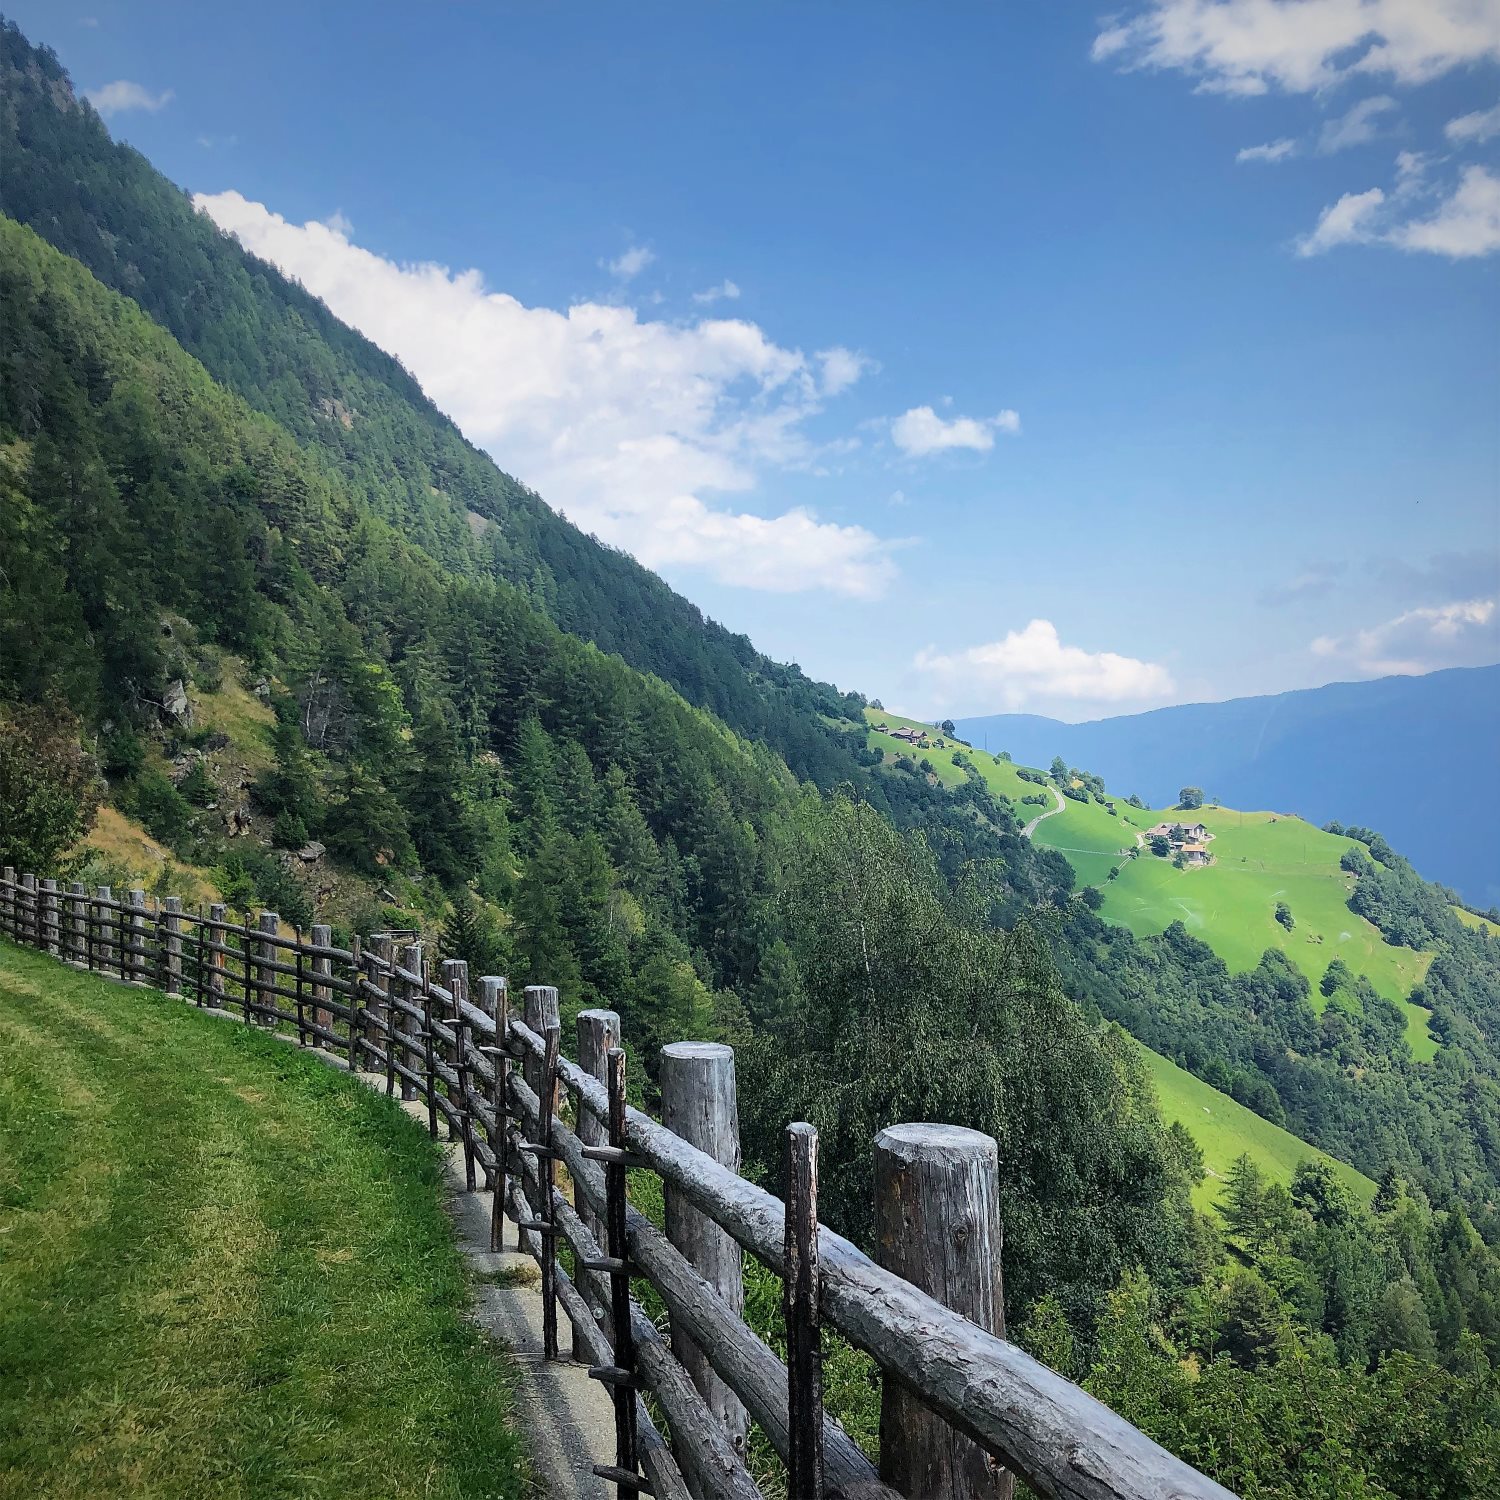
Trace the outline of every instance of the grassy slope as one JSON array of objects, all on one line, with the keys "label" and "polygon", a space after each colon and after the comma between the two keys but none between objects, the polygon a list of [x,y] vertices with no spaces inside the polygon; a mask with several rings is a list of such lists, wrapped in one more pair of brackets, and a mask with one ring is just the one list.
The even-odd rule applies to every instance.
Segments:
[{"label": "grassy slope", "polygon": [[1288,1184],[1299,1161],[1313,1156],[1331,1161],[1339,1178],[1367,1205],[1377,1188],[1374,1182],[1352,1167],[1320,1151],[1263,1118],[1160,1055],[1142,1047],[1143,1054],[1156,1086],[1163,1118],[1169,1122],[1179,1121],[1190,1131],[1203,1153],[1207,1174],[1194,1193],[1195,1206],[1206,1210],[1217,1203],[1230,1166],[1241,1154],[1247,1154],[1271,1180]]},{"label": "grassy slope", "polygon": [[[1404,999],[1425,975],[1433,955],[1389,945],[1369,922],[1350,911],[1346,901],[1354,879],[1339,868],[1338,859],[1354,842],[1322,831],[1294,817],[1205,807],[1191,816],[1210,827],[1215,864],[1205,869],[1175,869],[1170,862],[1144,855],[1123,867],[1117,879],[1106,884],[1103,915],[1143,935],[1162,931],[1175,919],[1211,945],[1235,973],[1253,968],[1267,948],[1279,948],[1314,983],[1313,1003],[1322,1006],[1317,983],[1335,956],[1369,980],[1376,991],[1404,1008],[1413,1054],[1426,1061],[1436,1054],[1427,1026],[1428,1011]],[[1289,932],[1273,918],[1277,901],[1288,903],[1296,925]]]},{"label": "grassy slope", "polygon": [[[1388,945],[1374,926],[1348,909],[1347,900],[1354,879],[1339,868],[1339,858],[1355,841],[1326,833],[1295,817],[1206,807],[1190,815],[1136,808],[1117,799],[1113,816],[1100,803],[1068,800],[1063,811],[1040,822],[1033,839],[1066,855],[1081,884],[1099,885],[1106,894],[1102,914],[1142,936],[1158,933],[1177,920],[1210,945],[1235,973],[1254,968],[1267,948],[1279,948],[1313,982],[1313,1004],[1321,1010],[1324,1001],[1316,985],[1336,955],[1404,1011],[1412,1054],[1425,1062],[1437,1054],[1426,1011],[1405,998],[1425,976],[1433,955]],[[1170,862],[1147,856],[1125,861],[1121,855],[1153,823],[1175,817],[1204,822],[1214,833],[1215,864],[1205,869],[1176,869]],[[991,789],[1016,801],[1018,815],[1028,820],[1040,809],[1020,806],[1019,796],[1039,789],[1018,779],[1015,767],[976,749],[970,756]],[[926,756],[945,783],[956,783],[962,776],[947,750]],[[1292,909],[1296,925],[1290,933],[1273,919],[1276,903],[1283,899]],[[924,727],[917,721],[867,710],[870,720]],[[872,731],[869,743],[883,749],[906,747]],[[1108,871],[1119,866],[1119,875],[1111,882]]]},{"label": "grassy slope", "polygon": [[264,1035],[206,1018],[153,992],[126,990],[2,943],[0,950],[0,1296],[0,1496],[517,1496],[526,1491],[518,1444],[508,1428],[504,1373],[465,1318],[465,1274],[441,1205],[437,1157],[428,1140],[395,1106]]},{"label": "grassy slope", "polygon": [[1454,906],[1452,909],[1457,919],[1464,925],[1473,929],[1486,932],[1493,936],[1500,936],[1500,926],[1489,919],[1469,911],[1465,908]]}]

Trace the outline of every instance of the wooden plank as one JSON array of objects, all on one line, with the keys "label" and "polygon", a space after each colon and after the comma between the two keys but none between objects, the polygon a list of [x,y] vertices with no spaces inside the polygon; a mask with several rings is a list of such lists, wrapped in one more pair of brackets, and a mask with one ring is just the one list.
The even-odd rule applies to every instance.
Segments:
[{"label": "wooden plank", "polygon": [[787,1191],[783,1245],[785,1269],[782,1305],[788,1348],[788,1493],[811,1500],[822,1500],[824,1489],[823,1401],[821,1323],[818,1299],[817,1216],[818,1168],[818,1135],[813,1125],[794,1122],[784,1133],[783,1167]]}]

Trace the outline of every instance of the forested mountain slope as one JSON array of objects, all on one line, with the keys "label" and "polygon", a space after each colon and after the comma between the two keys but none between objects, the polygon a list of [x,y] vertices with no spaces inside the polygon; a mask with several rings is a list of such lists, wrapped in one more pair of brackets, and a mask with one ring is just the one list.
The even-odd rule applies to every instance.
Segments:
[{"label": "forested mountain slope", "polygon": [[[7,24],[0,31],[0,212],[29,225],[111,287],[134,299],[222,383],[306,445],[316,447],[390,527],[454,572],[497,576],[516,585],[560,626],[664,680],[738,730],[774,744],[797,772],[829,785],[841,772],[837,730],[822,720],[856,718],[861,704],[757,653],[746,638],[725,630],[632,559],[585,536],[463,438],[398,362],[332,316],[323,304],[224,234],[138,152],[112,139],[94,111],[77,99],[58,61]],[[466,518],[470,511],[496,523],[476,540]]]}]

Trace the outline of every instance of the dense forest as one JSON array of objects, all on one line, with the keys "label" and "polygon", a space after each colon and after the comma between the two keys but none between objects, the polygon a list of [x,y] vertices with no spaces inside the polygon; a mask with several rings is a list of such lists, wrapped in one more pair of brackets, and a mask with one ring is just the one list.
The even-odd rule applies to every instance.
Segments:
[{"label": "dense forest", "polygon": [[[1492,938],[1466,927],[1377,835],[1367,833],[1352,903],[1392,940],[1437,948],[1421,998],[1444,1045],[1432,1065],[1412,1060],[1398,1012],[1356,981],[1318,1016],[1303,977],[1275,952],[1238,977],[1179,927],[1145,943],[1095,917],[1062,859],[1019,838],[1020,819],[975,776],[947,793],[915,765],[893,773],[864,748],[862,700],[766,660],[626,557],[583,536],[461,438],[396,364],[222,234],[77,100],[55,59],[6,27],[0,49],[0,844],[9,863],[60,869],[101,796],[134,815],[181,860],[215,871],[224,892],[306,922],[314,900],[287,853],[315,839],[366,895],[346,925],[369,932],[395,904],[484,971],[559,985],[566,1006],[613,1005],[647,1068],[658,1042],[695,1034],[737,1042],[750,1169],[771,1174],[780,1126],[801,1115],[823,1132],[828,1215],[856,1237],[868,1230],[870,1137],[892,1119],[940,1118],[984,1128],[1002,1144],[1008,1304],[1023,1341],[1190,1458],[1250,1494],[1477,1494],[1500,1479],[1500,1217],[1500,964]],[[1188,1134],[1164,1128],[1128,1032],[1382,1181],[1370,1210],[1310,1166],[1288,1190],[1239,1171],[1222,1225],[1193,1212],[1188,1194],[1203,1168]],[[263,839],[226,838],[195,730],[169,707],[184,682],[210,693],[228,672],[261,689],[274,721],[250,797]]]}]

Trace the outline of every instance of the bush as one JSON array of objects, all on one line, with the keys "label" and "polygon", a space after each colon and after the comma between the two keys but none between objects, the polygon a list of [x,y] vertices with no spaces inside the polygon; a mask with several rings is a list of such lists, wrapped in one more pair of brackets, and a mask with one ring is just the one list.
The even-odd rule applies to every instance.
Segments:
[{"label": "bush", "polygon": [[304,820],[295,812],[290,809],[284,809],[277,814],[273,825],[272,842],[275,847],[286,849],[301,849],[308,841],[308,831]]},{"label": "bush", "polygon": [[193,832],[193,808],[187,800],[161,771],[152,768],[143,771],[122,801],[128,811],[132,812],[152,835],[177,851],[189,841]]},{"label": "bush", "polygon": [[203,809],[216,800],[217,788],[209,775],[204,760],[196,759],[178,786],[179,793],[193,806]]},{"label": "bush", "polygon": [[98,803],[95,765],[80,745],[78,720],[59,704],[46,707],[18,708],[0,716],[0,855],[19,870],[42,873],[52,870],[61,854],[91,827]]},{"label": "bush", "polygon": [[1276,904],[1274,915],[1275,920],[1279,923],[1288,931],[1293,930],[1295,923],[1291,910],[1287,903],[1279,900]]}]

